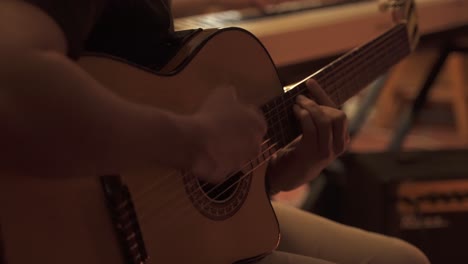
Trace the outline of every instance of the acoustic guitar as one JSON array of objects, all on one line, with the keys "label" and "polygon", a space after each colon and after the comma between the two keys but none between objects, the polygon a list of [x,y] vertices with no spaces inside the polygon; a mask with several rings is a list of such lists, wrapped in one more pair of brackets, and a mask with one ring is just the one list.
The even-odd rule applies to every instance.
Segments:
[{"label": "acoustic guitar", "polygon": [[350,51],[317,72],[297,83],[286,85],[280,81],[276,68],[267,51],[255,36],[241,28],[229,28],[200,30],[186,41],[168,63],[158,72],[107,54],[90,54],[81,58],[78,63],[96,79],[119,95],[129,100],[183,114],[193,113],[199,107],[211,90],[221,85],[232,84],[236,89],[240,98],[259,107],[263,112],[268,123],[268,131],[260,153],[219,185],[213,185],[199,180],[192,175],[174,168],[159,167],[130,172],[79,178],[51,178],[2,176],[0,180],[0,264],[19,264],[31,263],[104,264],[169,263],[182,264],[225,264],[254,261],[274,251],[280,241],[280,229],[265,188],[265,173],[267,162],[272,155],[286,146],[299,136],[301,132],[292,112],[293,99],[299,94],[306,92],[305,80],[315,78],[338,107],[408,55],[417,46],[418,32],[414,0],[397,0],[384,2],[394,22],[389,29],[367,43]]}]

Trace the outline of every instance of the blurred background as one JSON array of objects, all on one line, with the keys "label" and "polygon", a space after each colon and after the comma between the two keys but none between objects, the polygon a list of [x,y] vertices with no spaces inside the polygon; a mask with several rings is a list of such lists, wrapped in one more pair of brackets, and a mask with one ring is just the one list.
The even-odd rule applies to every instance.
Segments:
[{"label": "blurred background", "polygon": [[[349,151],[323,172],[316,180],[292,192],[280,193],[274,199],[343,223],[382,233],[400,237],[420,247],[430,258],[433,263],[468,263],[468,251],[466,247],[468,239],[468,62],[468,0],[415,0],[421,39],[416,51],[342,106],[350,120],[352,143]],[[173,0],[176,30],[234,26],[243,27],[256,35],[269,51],[285,84],[301,80],[353,48],[382,33],[392,25],[391,16],[381,8],[383,4],[397,1],[343,0],[230,0],[209,1],[195,0]]]}]

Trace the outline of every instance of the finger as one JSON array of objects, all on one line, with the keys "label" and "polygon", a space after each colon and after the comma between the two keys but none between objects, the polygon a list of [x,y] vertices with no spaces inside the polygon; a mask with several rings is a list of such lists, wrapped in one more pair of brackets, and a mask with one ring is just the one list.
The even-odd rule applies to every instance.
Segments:
[{"label": "finger", "polygon": [[341,154],[345,149],[347,144],[348,126],[347,118],[344,112],[341,111],[334,108],[329,107],[325,106],[320,107],[324,113],[332,120],[333,142],[333,150],[336,155]]},{"label": "finger", "polygon": [[318,103],[318,104],[327,106],[337,108],[335,104],[322,88],[314,79],[310,79],[306,81],[306,84],[309,92],[312,99]]},{"label": "finger", "polygon": [[294,112],[297,119],[299,120],[303,134],[303,139],[310,142],[314,146],[318,146],[317,128],[315,124],[311,118],[308,111],[299,106],[300,105],[295,104],[293,107],[293,112]]},{"label": "finger", "polygon": [[332,133],[331,120],[323,112],[319,106],[313,101],[309,99],[304,96],[299,95],[297,98],[297,104],[308,112],[311,119],[314,123],[316,127],[316,131],[318,140],[318,149],[321,154],[323,154],[323,157],[327,157],[331,155],[332,147]]},{"label": "finger", "polygon": [[[316,134],[317,127],[315,125],[314,121],[310,117],[309,112],[305,109],[296,104],[293,107],[293,109],[294,113],[301,124],[302,132],[306,131],[306,137],[307,137],[313,134]],[[318,145],[318,141],[314,143],[316,143],[316,145]]]}]

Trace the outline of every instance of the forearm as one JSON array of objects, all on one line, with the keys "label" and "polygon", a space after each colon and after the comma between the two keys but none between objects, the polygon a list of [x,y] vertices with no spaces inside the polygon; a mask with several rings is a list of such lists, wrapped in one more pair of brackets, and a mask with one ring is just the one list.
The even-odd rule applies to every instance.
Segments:
[{"label": "forearm", "polygon": [[146,167],[158,164],[176,167],[189,167],[192,153],[188,150],[194,149],[188,142],[186,133],[187,129],[181,126],[189,125],[185,118],[155,109],[131,103],[120,98],[95,81],[71,61],[56,52],[37,51],[31,50],[20,54],[12,52],[6,55],[0,65],[1,105],[0,113],[3,127],[0,132],[0,143],[2,147],[0,162],[2,169],[18,169],[38,172],[42,174],[96,174],[120,172],[138,167]]}]

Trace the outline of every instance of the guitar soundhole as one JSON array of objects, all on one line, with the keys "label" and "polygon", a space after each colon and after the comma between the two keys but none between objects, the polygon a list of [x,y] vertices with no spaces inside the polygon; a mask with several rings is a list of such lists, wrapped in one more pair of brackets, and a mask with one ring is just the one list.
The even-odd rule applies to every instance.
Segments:
[{"label": "guitar soundhole", "polygon": [[223,183],[217,184],[211,184],[200,180],[189,174],[185,174],[184,181],[186,191],[195,208],[201,213],[212,220],[223,220],[228,218],[235,214],[242,206],[247,196],[250,187],[252,176],[240,172],[226,179]]},{"label": "guitar soundhole", "polygon": [[203,181],[199,180],[200,187],[207,196],[214,202],[223,202],[227,200],[232,197],[239,185],[238,181],[242,178],[243,173],[239,172],[234,175],[235,176],[230,177],[225,181],[219,184],[213,184]]}]

